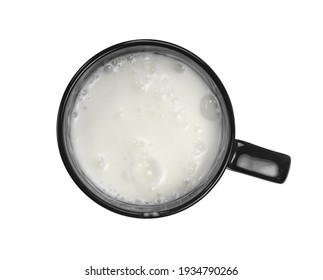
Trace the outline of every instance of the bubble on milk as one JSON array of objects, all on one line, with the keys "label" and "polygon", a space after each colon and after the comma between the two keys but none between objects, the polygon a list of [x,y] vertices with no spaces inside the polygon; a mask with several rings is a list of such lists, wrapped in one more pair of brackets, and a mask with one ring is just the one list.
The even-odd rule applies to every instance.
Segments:
[{"label": "bubble on milk", "polygon": [[162,170],[160,164],[155,159],[151,158],[145,158],[143,159],[134,161],[132,164],[130,169],[131,171],[132,178],[135,184],[140,187],[148,188],[152,188],[156,187],[161,180],[162,176]]},{"label": "bubble on milk", "polygon": [[182,64],[180,63],[176,63],[174,66],[174,70],[178,73],[183,73],[184,72],[186,67]]},{"label": "bubble on milk", "polygon": [[107,170],[109,165],[107,160],[106,159],[105,155],[101,153],[98,153],[94,158],[94,164],[97,169],[100,169],[104,171]]},{"label": "bubble on milk", "polygon": [[199,135],[202,131],[202,129],[200,125],[194,125],[194,131],[198,133]]},{"label": "bubble on milk", "polygon": [[199,155],[206,151],[207,147],[203,141],[202,139],[197,139],[194,141],[195,147],[195,152],[198,156]]},{"label": "bubble on milk", "polygon": [[84,97],[86,97],[88,94],[88,89],[84,89],[81,91],[81,95]]},{"label": "bubble on milk", "polygon": [[113,66],[110,64],[106,64],[105,66],[104,64],[103,71],[104,73],[109,74],[113,72]]},{"label": "bubble on milk", "polygon": [[124,109],[121,107],[119,107],[115,109],[114,112],[117,117],[122,118],[124,117]]},{"label": "bubble on milk", "polygon": [[188,122],[184,121],[181,123],[181,128],[184,130],[188,130],[190,128],[190,124]]},{"label": "bubble on milk", "polygon": [[133,54],[131,54],[127,56],[127,60],[131,62],[134,62],[135,58]]},{"label": "bubble on milk", "polygon": [[[100,74],[98,73],[94,73],[90,78],[88,84],[90,85],[88,86],[92,86],[100,77]],[[84,90],[83,93],[84,91],[85,95],[87,95],[87,91],[86,94]]]},{"label": "bubble on milk", "polygon": [[170,200],[174,200],[179,198],[180,196],[180,194],[176,191],[171,191],[170,196]]},{"label": "bubble on milk", "polygon": [[[121,66],[121,62],[120,57],[119,59],[115,59],[112,61],[112,65],[115,67]],[[117,69],[116,67],[115,69]]]},{"label": "bubble on milk", "polygon": [[188,164],[188,171],[189,175],[194,175],[196,172],[198,165],[198,163],[197,162],[192,160],[193,161],[189,161]]},{"label": "bubble on milk", "polygon": [[89,91],[87,87],[88,86],[84,87],[79,93],[78,96],[79,102],[81,102],[87,99],[89,99]]},{"label": "bubble on milk", "polygon": [[183,181],[184,186],[190,186],[191,184],[191,180],[188,178],[184,178]]},{"label": "bubble on milk", "polygon": [[154,96],[161,100],[162,102],[167,103],[174,103],[174,99],[176,98],[174,94],[174,89],[168,85],[168,84],[161,81],[154,81],[154,83],[151,88],[153,88],[152,89]]},{"label": "bubble on milk", "polygon": [[132,74],[133,79],[133,83],[135,91],[139,93],[146,92],[147,92],[153,83],[154,82],[152,77],[151,76],[146,74],[143,72],[136,72]]},{"label": "bubble on milk", "polygon": [[107,192],[113,196],[116,196],[118,192],[117,193],[116,187],[115,189],[112,185],[111,187],[111,184],[108,184],[107,187]]},{"label": "bubble on milk", "polygon": [[208,119],[214,121],[214,120],[218,120],[221,116],[221,111],[220,106],[218,101],[214,95],[213,95],[210,94],[203,97],[200,103],[200,108],[203,116]]},{"label": "bubble on milk", "polygon": [[148,151],[151,144],[150,141],[147,140],[142,138],[136,138],[133,142],[133,147],[132,152],[131,154],[134,161],[138,160],[142,160],[143,158],[147,157],[149,153]]},{"label": "bubble on milk", "polygon": [[167,201],[167,200],[161,193],[157,193],[156,196],[156,198],[154,202],[157,204],[159,204]]},{"label": "bubble on milk", "polygon": [[149,140],[139,137],[137,137],[133,142],[135,146],[141,148],[152,144],[151,143]]},{"label": "bubble on milk", "polygon": [[157,68],[157,66],[155,62],[147,61],[144,64],[144,70],[150,75],[154,74],[156,72]]},{"label": "bubble on milk", "polygon": [[111,72],[107,72],[109,73],[114,72],[118,72],[120,70],[122,72],[124,71],[124,67],[123,67],[126,62],[125,57],[119,57],[114,59],[108,64],[105,65],[111,65]]}]

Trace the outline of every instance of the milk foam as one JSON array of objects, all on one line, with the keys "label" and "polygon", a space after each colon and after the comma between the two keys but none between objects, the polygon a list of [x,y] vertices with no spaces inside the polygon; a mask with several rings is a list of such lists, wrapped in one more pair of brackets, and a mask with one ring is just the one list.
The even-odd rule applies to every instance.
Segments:
[{"label": "milk foam", "polygon": [[186,64],[174,58],[159,54],[145,52],[122,56],[107,63],[96,71],[88,80],[79,93],[72,113],[71,132],[72,144],[75,156],[84,172],[97,188],[115,198],[138,204],[154,204],[172,200],[187,193],[199,185],[212,167],[218,154],[221,131],[221,110],[217,99],[200,76]]}]

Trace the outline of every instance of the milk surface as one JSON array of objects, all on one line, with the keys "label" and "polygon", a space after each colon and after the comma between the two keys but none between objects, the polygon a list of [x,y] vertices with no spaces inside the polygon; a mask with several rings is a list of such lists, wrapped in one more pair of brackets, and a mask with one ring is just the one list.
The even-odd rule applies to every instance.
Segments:
[{"label": "milk surface", "polygon": [[120,57],[107,63],[92,75],[79,93],[72,113],[71,128],[72,147],[76,158],[87,177],[102,191],[108,195],[127,202],[139,204],[156,204],[175,199],[189,192],[200,184],[213,165],[219,150],[219,140],[221,132],[221,111],[217,100],[201,77],[185,63],[166,55],[144,52]]}]

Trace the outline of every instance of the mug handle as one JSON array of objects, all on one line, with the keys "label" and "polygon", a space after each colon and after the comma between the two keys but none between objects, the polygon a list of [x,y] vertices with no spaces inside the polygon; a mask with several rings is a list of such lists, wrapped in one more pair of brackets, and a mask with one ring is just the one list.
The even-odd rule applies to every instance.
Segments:
[{"label": "mug handle", "polygon": [[234,142],[233,155],[230,162],[228,166],[229,169],[273,182],[279,183],[283,183],[286,179],[290,168],[291,160],[290,156],[270,150],[251,144],[247,142],[236,139]]}]

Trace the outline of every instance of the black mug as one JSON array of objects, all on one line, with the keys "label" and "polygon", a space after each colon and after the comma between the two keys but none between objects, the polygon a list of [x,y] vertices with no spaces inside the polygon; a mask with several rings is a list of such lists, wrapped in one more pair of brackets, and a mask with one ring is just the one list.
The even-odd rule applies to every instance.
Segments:
[{"label": "black mug", "polygon": [[[156,40],[134,40],[121,43],[108,48],[95,55],[82,66],[74,76],[68,85],[63,96],[59,109],[57,123],[57,137],[59,150],[65,167],[76,184],[87,196],[102,206],[114,212],[132,217],[145,218],[161,217],[173,214],[183,210],[194,204],[206,195],[217,184],[226,168],[276,183],[283,183],[288,175],[291,161],[290,156],[253,145],[247,142],[235,139],[235,125],[232,107],[229,97],[221,81],[210,67],[196,55],[181,47],[168,42]],[[173,200],[160,203],[138,204],[118,199],[102,191],[85,173],[75,156],[71,139],[71,121],[76,100],[81,93],[82,86],[88,81],[93,73],[99,68],[118,57],[141,52],[155,53],[171,57],[192,68],[207,84],[218,101],[221,109],[223,130],[220,141],[220,151],[206,179],[202,181],[199,185],[184,195]]]}]

